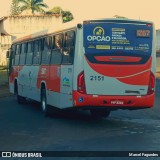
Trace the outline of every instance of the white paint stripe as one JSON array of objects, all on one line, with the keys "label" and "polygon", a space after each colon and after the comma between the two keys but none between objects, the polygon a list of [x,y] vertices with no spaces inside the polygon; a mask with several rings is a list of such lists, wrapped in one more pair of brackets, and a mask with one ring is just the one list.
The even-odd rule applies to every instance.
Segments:
[{"label": "white paint stripe", "polygon": [[120,77],[113,77],[116,78],[127,78],[132,77],[138,75],[139,75],[148,71],[150,71],[150,69],[147,69],[147,70],[134,74],[128,76]]}]

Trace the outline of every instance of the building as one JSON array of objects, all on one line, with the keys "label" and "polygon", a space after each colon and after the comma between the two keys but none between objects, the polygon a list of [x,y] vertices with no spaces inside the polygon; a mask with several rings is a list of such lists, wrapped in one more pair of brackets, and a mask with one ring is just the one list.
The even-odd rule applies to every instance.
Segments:
[{"label": "building", "polygon": [[34,33],[42,31],[42,30],[47,32],[47,30],[51,29],[53,26],[53,28],[57,28],[58,26],[62,25],[62,16],[59,14],[48,14],[50,15],[44,14],[46,15],[27,15],[9,16],[0,18],[0,66],[4,66],[7,65],[6,56],[6,51],[10,48],[11,44],[14,39],[18,38]]}]

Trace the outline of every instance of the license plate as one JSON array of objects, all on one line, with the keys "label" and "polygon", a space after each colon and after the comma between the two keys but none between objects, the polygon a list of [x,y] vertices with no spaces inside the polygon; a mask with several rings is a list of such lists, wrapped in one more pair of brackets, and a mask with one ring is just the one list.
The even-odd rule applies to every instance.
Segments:
[{"label": "license plate", "polygon": [[123,105],[124,103],[124,101],[122,100],[111,100],[110,104],[111,103],[113,105]]}]

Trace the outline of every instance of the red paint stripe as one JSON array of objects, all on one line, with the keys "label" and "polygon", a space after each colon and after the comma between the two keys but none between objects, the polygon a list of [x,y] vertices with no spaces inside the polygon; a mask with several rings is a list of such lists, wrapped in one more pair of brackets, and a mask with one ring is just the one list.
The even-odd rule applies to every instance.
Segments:
[{"label": "red paint stripe", "polygon": [[41,86],[42,81],[44,81],[46,83],[47,89],[48,90],[56,92],[60,92],[60,76],[57,75],[57,72],[59,71],[57,71],[60,66],[56,65],[57,66],[40,66],[39,72],[38,75],[37,83],[37,87],[40,88]]},{"label": "red paint stripe", "polygon": [[58,78],[57,71],[58,73],[58,68],[60,68],[60,65],[56,65],[58,66],[50,66],[50,74],[49,85],[49,89],[52,91],[60,93],[60,75]]},{"label": "red paint stripe", "polygon": [[19,72],[23,69],[23,66],[13,66],[12,69],[11,73],[9,77],[9,81],[10,83],[14,83],[16,77],[17,78],[19,76]]},{"label": "red paint stripe", "polygon": [[98,64],[89,62],[87,58],[86,59],[87,62],[92,69],[100,74],[105,75],[103,76],[114,77],[123,77],[136,74],[140,72],[144,72],[144,71],[149,69],[151,68],[152,58],[151,56],[150,58],[145,64],[131,65],[122,65],[106,64]]},{"label": "red paint stripe", "polygon": [[140,74],[129,77],[123,78],[117,78],[118,80],[124,83],[134,85],[148,85],[149,84],[150,70],[149,70],[145,72]]},{"label": "red paint stripe", "polygon": [[[100,74],[101,74],[108,77],[114,77],[121,82],[128,84],[135,85],[147,85],[149,84],[150,70],[152,62],[152,57],[150,57],[150,59],[146,62],[148,63],[137,65],[121,65],[103,64],[95,64],[88,61],[86,57],[86,60],[87,62],[92,69]],[[121,77],[122,78],[117,78],[117,77]],[[136,74],[139,73],[141,74]],[[146,71],[147,70],[149,71]],[[145,71],[147,72],[144,72]]]},{"label": "red paint stripe", "polygon": [[94,56],[94,57],[97,61],[104,62],[138,62],[143,58],[139,57],[136,57],[122,56]]}]

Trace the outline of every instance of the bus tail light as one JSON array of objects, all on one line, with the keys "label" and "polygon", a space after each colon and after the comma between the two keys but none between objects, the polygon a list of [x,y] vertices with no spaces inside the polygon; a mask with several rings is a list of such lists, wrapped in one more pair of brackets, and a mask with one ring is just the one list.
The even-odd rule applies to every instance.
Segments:
[{"label": "bus tail light", "polygon": [[86,93],[85,78],[84,77],[84,71],[82,72],[78,75],[78,83],[77,81],[78,87],[78,92],[84,94]]},{"label": "bus tail light", "polygon": [[145,25],[149,26],[147,27],[151,27],[152,25],[153,24],[149,23]]},{"label": "bus tail light", "polygon": [[150,77],[148,89],[148,93],[147,94],[149,95],[153,93],[154,93],[155,81],[155,77],[153,73],[151,71]]}]

